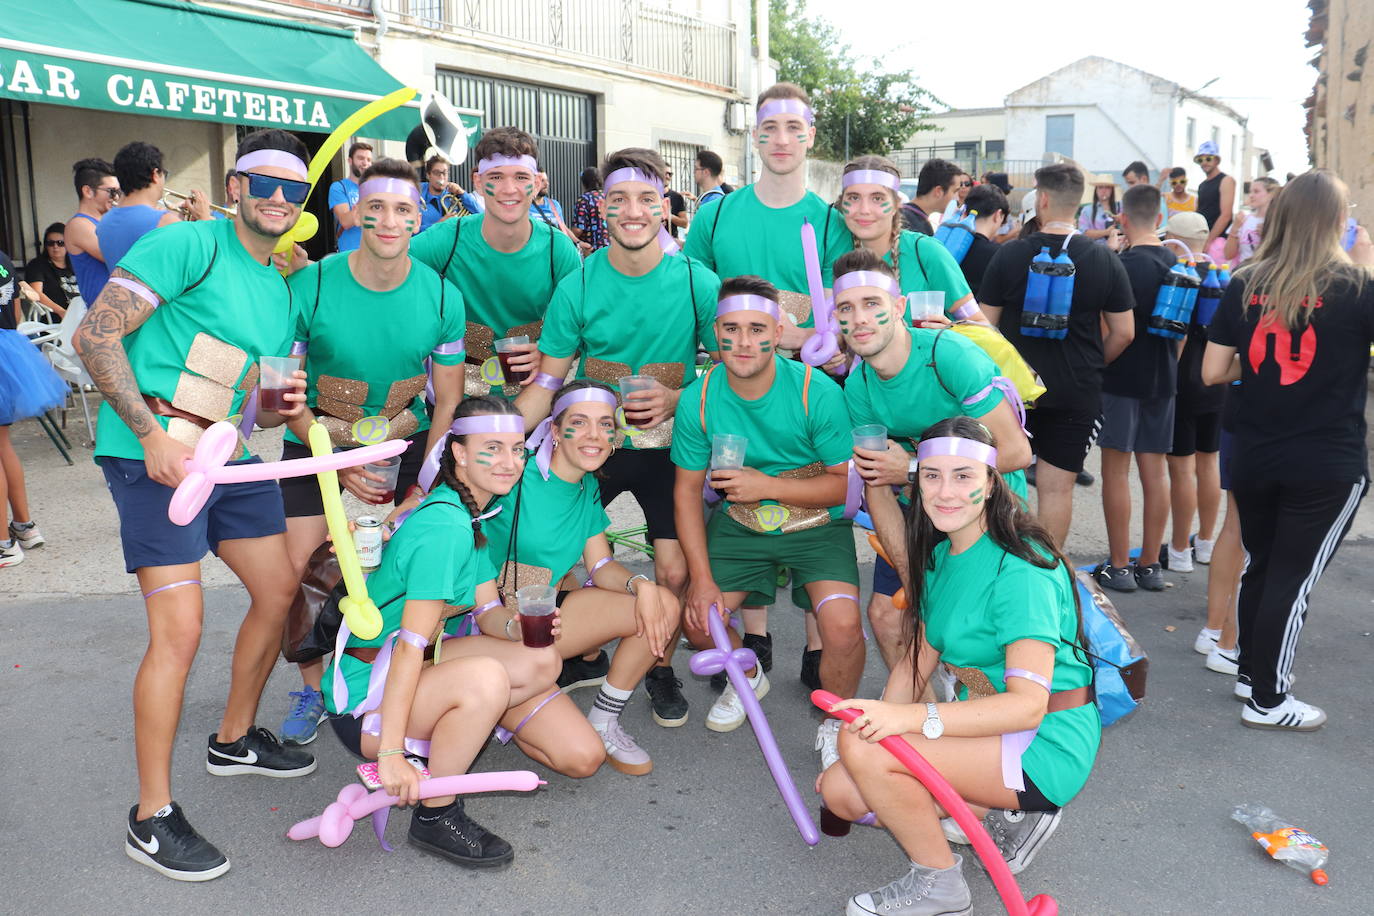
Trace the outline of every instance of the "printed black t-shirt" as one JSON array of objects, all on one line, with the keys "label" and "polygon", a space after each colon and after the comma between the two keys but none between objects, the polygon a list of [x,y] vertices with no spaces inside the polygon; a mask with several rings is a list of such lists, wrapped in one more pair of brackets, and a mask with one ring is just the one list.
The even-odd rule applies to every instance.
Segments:
[{"label": "printed black t-shirt", "polygon": [[1261,300],[1245,291],[1245,279],[1233,277],[1209,330],[1210,341],[1239,350],[1242,384],[1229,392],[1228,414],[1234,406],[1235,447],[1231,474],[1236,481],[1354,481],[1367,474],[1365,407],[1370,344],[1374,339],[1374,281],[1357,288],[1355,268],[1341,265],[1304,325],[1289,331],[1269,318],[1260,324]]},{"label": "printed black t-shirt", "polygon": [[1135,335],[1130,345],[1104,370],[1102,391],[1113,395],[1143,399],[1165,398],[1174,394],[1177,369],[1177,341],[1149,333],[1148,328],[1160,284],[1176,262],[1176,258],[1170,250],[1160,245],[1133,246],[1118,257],[1128,276],[1134,301]]},{"label": "printed black t-shirt", "polygon": [[1129,279],[1118,257],[1107,248],[1077,234],[1068,241],[1068,253],[1077,268],[1066,339],[1026,337],[1019,332],[1028,267],[1043,246],[1055,257],[1064,243],[1064,234],[1039,233],[1000,245],[981,282],[978,299],[982,303],[1002,310],[998,324],[1002,333],[1039,374],[1048,391],[1037,400],[1037,406],[1098,413],[1105,364],[1100,324],[1102,312],[1126,312],[1134,305]]}]

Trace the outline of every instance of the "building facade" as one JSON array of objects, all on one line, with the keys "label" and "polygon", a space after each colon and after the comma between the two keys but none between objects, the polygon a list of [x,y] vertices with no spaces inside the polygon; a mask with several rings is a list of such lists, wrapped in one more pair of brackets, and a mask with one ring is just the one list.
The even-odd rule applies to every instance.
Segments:
[{"label": "building facade", "polygon": [[1313,95],[1307,100],[1309,153],[1314,166],[1332,169],[1348,183],[1359,220],[1369,226],[1374,210],[1374,61],[1369,60],[1370,46],[1374,41],[1374,4],[1352,0],[1309,0],[1312,16],[1307,36],[1309,45],[1320,49],[1313,63],[1319,71]]}]

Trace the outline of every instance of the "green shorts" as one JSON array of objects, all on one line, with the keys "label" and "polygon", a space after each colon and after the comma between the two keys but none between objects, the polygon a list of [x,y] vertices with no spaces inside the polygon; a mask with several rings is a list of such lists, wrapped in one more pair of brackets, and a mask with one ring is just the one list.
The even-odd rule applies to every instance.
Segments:
[{"label": "green shorts", "polygon": [[823,526],[790,533],[766,535],[754,532],[736,522],[723,512],[716,512],[707,523],[707,541],[712,573],[721,592],[747,591],[746,606],[766,606],[775,603],[779,567],[791,570],[793,603],[807,610],[811,606],[804,585],[816,581],[839,581],[851,584],[858,593],[858,568],[851,521],[833,520]]}]

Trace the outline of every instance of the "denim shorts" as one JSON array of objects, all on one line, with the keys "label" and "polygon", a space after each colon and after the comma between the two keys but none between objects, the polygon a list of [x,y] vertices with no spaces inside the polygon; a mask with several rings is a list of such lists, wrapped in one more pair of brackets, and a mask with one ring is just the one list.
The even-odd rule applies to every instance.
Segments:
[{"label": "denim shorts", "polygon": [[[286,529],[281,492],[276,480],[216,485],[207,503],[189,525],[179,526],[169,521],[168,508],[174,490],[151,479],[142,460],[103,456],[98,459],[120,518],[120,533],[127,571],[133,574],[138,568],[177,565],[199,562],[209,550],[217,553],[220,542],[225,540],[262,537],[283,533]],[[230,464],[258,463],[257,457]]]}]

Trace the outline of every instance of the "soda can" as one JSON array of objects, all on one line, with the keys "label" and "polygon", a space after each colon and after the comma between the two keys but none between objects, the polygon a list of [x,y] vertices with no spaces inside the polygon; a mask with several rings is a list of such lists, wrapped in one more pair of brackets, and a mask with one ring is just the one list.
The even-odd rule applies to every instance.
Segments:
[{"label": "soda can", "polygon": [[372,516],[360,516],[355,520],[356,530],[353,535],[355,547],[361,568],[365,572],[373,572],[380,564],[383,540],[380,521]]}]

